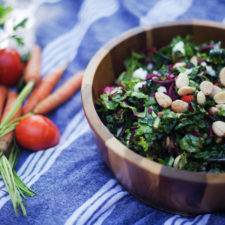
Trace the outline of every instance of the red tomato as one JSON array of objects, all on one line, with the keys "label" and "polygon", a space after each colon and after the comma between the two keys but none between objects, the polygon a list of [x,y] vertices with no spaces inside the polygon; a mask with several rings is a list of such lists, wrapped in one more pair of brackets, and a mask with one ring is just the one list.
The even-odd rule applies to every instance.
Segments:
[{"label": "red tomato", "polygon": [[50,147],[52,147],[58,144],[60,139],[60,133],[56,125],[50,120],[46,117],[41,115],[32,115],[24,118],[19,122],[17,126],[15,131],[16,137],[16,139],[20,145],[30,150],[35,151],[46,149]]},{"label": "red tomato", "polygon": [[194,97],[191,95],[185,95],[187,96],[182,96],[181,100],[186,102],[190,102],[194,100]]},{"label": "red tomato", "polygon": [[16,85],[22,76],[23,68],[24,67],[20,60],[20,56],[18,52],[15,49],[11,48],[7,48],[5,49],[1,49],[0,52],[0,83],[6,85],[10,86],[12,85]]}]

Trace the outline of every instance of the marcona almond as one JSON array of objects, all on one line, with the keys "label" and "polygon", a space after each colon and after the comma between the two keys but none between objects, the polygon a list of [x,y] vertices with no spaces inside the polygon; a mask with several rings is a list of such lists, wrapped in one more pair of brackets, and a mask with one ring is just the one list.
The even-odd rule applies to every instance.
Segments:
[{"label": "marcona almond", "polygon": [[169,96],[165,94],[160,92],[156,92],[155,95],[156,100],[159,105],[164,108],[166,108],[170,106],[172,102],[172,100]]},{"label": "marcona almond", "polygon": [[177,78],[176,81],[176,86],[178,89],[184,86],[188,86],[189,84],[189,79],[187,75],[187,74],[184,73],[180,73]]},{"label": "marcona almond", "polygon": [[218,93],[222,91],[222,89],[220,87],[213,85],[213,87],[212,91],[209,96],[212,98]]},{"label": "marcona almond", "polygon": [[225,91],[222,91],[218,93],[213,97],[215,98],[213,98],[216,103],[220,104],[224,104],[225,102]]},{"label": "marcona almond", "polygon": [[219,74],[219,78],[220,82],[222,85],[223,86],[225,87],[225,67],[223,67],[220,72]]},{"label": "marcona almond", "polygon": [[193,56],[190,60],[191,63],[196,66],[198,65],[198,61],[197,56]]},{"label": "marcona almond", "polygon": [[177,62],[179,63],[175,63],[173,66],[173,69],[178,69],[180,67],[185,67],[186,65],[186,63],[184,62]]},{"label": "marcona almond", "polygon": [[217,107],[210,107],[209,109],[209,113],[213,115],[214,115],[218,114],[219,110]]},{"label": "marcona almond", "polygon": [[174,168],[178,168],[179,166],[179,160],[180,162],[181,155],[178,155],[175,159],[173,165]]},{"label": "marcona almond", "polygon": [[197,102],[200,106],[201,105],[204,103],[205,103],[206,99],[205,94],[201,91],[199,91],[197,95]]},{"label": "marcona almond", "polygon": [[212,127],[213,132],[218,136],[220,137],[224,137],[225,135],[225,122],[219,121],[215,121],[217,122],[213,122]]},{"label": "marcona almond", "polygon": [[175,159],[173,165],[173,167],[178,169],[179,168],[182,166],[185,166],[186,163],[183,161],[181,164],[181,166],[179,165],[181,161],[181,155],[178,155]]},{"label": "marcona almond", "polygon": [[172,102],[171,107],[174,112],[181,113],[187,110],[188,110],[188,105],[189,107],[188,103],[181,100],[176,100]]},{"label": "marcona almond", "polygon": [[191,94],[195,92],[196,88],[187,86],[185,86],[181,87],[178,91],[178,95],[183,96],[189,94]]},{"label": "marcona almond", "polygon": [[212,93],[213,87],[213,83],[212,83],[208,81],[204,81],[202,82],[201,82],[200,86],[200,90],[206,95],[210,95]]}]

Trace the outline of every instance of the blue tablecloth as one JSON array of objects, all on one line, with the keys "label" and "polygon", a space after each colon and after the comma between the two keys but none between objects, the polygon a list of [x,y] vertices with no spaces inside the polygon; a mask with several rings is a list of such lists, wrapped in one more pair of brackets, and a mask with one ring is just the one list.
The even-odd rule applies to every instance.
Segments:
[{"label": "blue tablecloth", "polygon": [[[46,225],[63,224],[67,225],[74,224],[147,224],[184,225],[225,224],[225,214],[212,214],[200,215],[194,218],[188,218],[163,212],[146,205],[138,200],[117,183],[113,175],[104,163],[98,152],[82,108],[80,90],[67,103],[48,115],[56,124],[59,128],[61,133],[61,141],[59,145],[46,151],[40,151],[35,153],[23,151],[16,169],[24,181],[36,191],[37,195],[25,201],[28,216],[24,217],[20,214],[16,217],[8,194],[0,191],[0,224],[30,224],[35,225],[39,224]],[[36,42],[43,48],[42,61],[42,76],[46,74],[57,65],[70,60],[69,66],[58,85],[76,72],[85,68],[91,58],[101,46],[116,36],[129,29],[142,24],[152,24],[160,22],[187,19],[206,19],[221,22],[225,21],[225,0],[154,0],[150,1],[142,0],[62,0],[49,3],[43,3],[38,9],[36,15]]]}]

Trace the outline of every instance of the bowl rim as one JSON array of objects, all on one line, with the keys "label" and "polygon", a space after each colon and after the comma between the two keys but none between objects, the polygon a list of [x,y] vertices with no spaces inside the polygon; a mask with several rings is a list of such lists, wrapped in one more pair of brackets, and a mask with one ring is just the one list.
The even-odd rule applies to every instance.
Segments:
[{"label": "bowl rim", "polygon": [[[190,171],[173,168],[164,165],[146,158],[142,156],[131,150],[123,144],[115,137],[113,135],[102,122],[97,113],[94,106],[92,85],[95,73],[99,65],[104,57],[119,43],[130,37],[149,30],[161,28],[165,27],[178,26],[199,26],[223,29],[225,30],[225,26],[220,23],[207,20],[179,20],[181,21],[167,22],[151,25],[140,26],[136,27],[124,32],[107,43],[97,51],[90,61],[85,71],[82,83],[81,92],[82,103],[84,112],[90,126],[94,132],[101,140],[108,147],[116,154],[124,158],[131,163],[151,173],[156,174],[163,170],[164,171],[160,175],[170,178],[176,179],[187,182],[191,181],[197,183],[218,184],[225,183],[225,173],[197,172]],[[90,93],[92,94],[85,94]]]}]

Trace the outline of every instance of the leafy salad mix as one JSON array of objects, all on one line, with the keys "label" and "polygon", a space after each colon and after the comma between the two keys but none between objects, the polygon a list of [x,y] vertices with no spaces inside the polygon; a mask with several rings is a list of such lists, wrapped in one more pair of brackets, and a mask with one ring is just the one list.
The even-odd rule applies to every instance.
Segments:
[{"label": "leafy salad mix", "polygon": [[125,71],[118,77],[113,86],[107,86],[96,102],[96,108],[100,118],[114,136],[131,149],[137,153],[150,159],[168,166],[192,171],[215,172],[225,172],[225,73],[225,49],[221,47],[221,43],[212,41],[198,45],[193,42],[191,36],[182,37],[177,36],[172,39],[170,44],[160,48],[153,47],[139,52],[132,51],[131,55],[125,62]]}]

